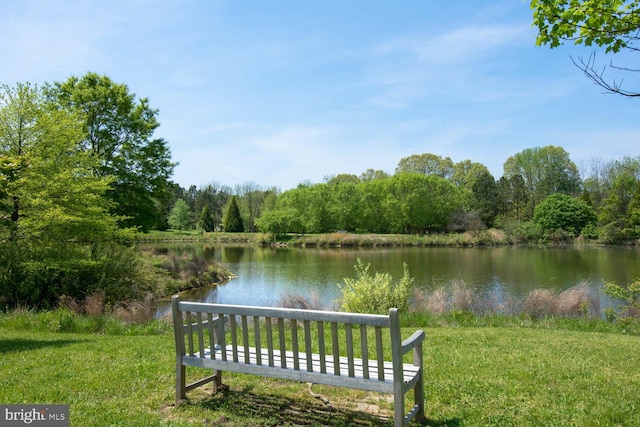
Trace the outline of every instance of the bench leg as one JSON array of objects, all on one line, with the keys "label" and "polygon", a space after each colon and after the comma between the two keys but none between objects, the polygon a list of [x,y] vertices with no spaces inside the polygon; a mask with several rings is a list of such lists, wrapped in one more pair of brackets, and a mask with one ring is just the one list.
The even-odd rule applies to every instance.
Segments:
[{"label": "bench leg", "polygon": [[394,392],[394,427],[400,427],[404,426],[405,415],[404,410],[404,395],[401,389]]},{"label": "bench leg", "polygon": [[425,396],[424,395],[424,373],[422,369],[420,371],[420,376],[419,380],[414,387],[414,392],[415,404],[418,408],[415,417],[416,421],[421,422],[425,420],[424,407]]},{"label": "bench leg", "polygon": [[185,377],[186,371],[185,366],[177,362],[176,371],[176,405],[178,405],[181,401],[185,399],[186,395],[186,383]]},{"label": "bench leg", "polygon": [[214,395],[218,390],[219,388],[222,384],[222,372],[224,371],[218,370],[214,370],[213,390]]}]

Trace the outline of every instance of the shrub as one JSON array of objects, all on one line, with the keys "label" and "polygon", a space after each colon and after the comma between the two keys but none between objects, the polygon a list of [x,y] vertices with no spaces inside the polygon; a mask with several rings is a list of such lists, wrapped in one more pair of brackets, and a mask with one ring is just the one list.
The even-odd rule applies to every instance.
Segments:
[{"label": "shrub", "polygon": [[636,279],[634,282],[625,287],[612,283],[605,283],[604,288],[604,293],[612,297],[625,302],[626,303],[617,307],[624,312],[630,317],[640,317],[640,279]]},{"label": "shrub", "polygon": [[577,236],[586,225],[596,223],[596,215],[593,209],[582,200],[560,193],[556,193],[551,195],[535,207],[534,216],[534,222],[540,226],[546,232],[552,232],[556,230],[562,230],[573,236]]},{"label": "shrub", "polygon": [[390,308],[394,307],[402,311],[408,311],[409,299],[412,291],[413,279],[409,275],[406,263],[403,267],[404,271],[403,276],[397,283],[393,283],[393,279],[390,274],[377,272],[373,275],[369,272],[370,264],[364,264],[361,259],[357,258],[355,268],[356,278],[344,278],[344,286],[340,286],[342,293],[341,307],[343,311],[377,314],[386,314]]}]

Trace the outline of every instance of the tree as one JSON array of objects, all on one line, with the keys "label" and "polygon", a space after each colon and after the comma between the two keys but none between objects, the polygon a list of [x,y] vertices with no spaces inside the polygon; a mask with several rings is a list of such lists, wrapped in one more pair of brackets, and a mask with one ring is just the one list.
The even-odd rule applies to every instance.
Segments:
[{"label": "tree", "polygon": [[170,213],[168,218],[168,222],[171,228],[176,229],[180,231],[188,229],[190,225],[191,221],[191,213],[189,207],[184,199],[178,199],[175,203]]},{"label": "tree", "polygon": [[238,201],[243,220],[244,228],[249,231],[256,231],[256,226],[255,222],[260,215],[263,202],[269,193],[269,191],[276,191],[275,189],[269,190],[264,190],[258,185],[252,182],[248,182],[236,186],[236,194],[239,199]]},{"label": "tree", "polygon": [[198,223],[199,228],[200,228],[206,232],[211,232],[215,231],[215,223],[210,211],[208,205],[205,205],[201,212]]},{"label": "tree", "polygon": [[359,176],[359,180],[363,182],[368,181],[387,178],[389,174],[381,170],[375,170],[371,168],[369,168]]},{"label": "tree", "polygon": [[336,230],[340,230],[355,231],[359,222],[361,214],[360,188],[356,182],[346,180],[338,181],[328,185],[330,189],[330,202],[328,206],[329,215],[332,217],[330,222],[334,226]]},{"label": "tree", "polygon": [[492,226],[495,218],[498,212],[499,200],[499,192],[494,178],[488,170],[476,177],[472,187],[472,209],[478,212],[480,219],[488,226]]},{"label": "tree", "polygon": [[99,161],[94,170],[98,176],[114,178],[108,194],[114,202],[113,212],[126,218],[121,221],[125,226],[134,226],[146,231],[160,221],[163,213],[156,207],[169,196],[170,177],[176,164],[171,162],[171,156],[167,141],[152,137],[159,124],[157,120],[158,111],[151,108],[146,98],[136,100],[126,85],[114,83],[109,77],[88,72],[83,78],[71,77],[65,82],[59,82],[47,88],[49,98],[64,108],[69,109],[79,114],[84,123],[84,135],[79,142],[81,149],[91,153]]},{"label": "tree", "polygon": [[557,230],[562,230],[573,236],[577,236],[587,225],[596,223],[596,215],[593,209],[580,199],[563,194],[556,193],[551,195],[538,205],[536,207],[534,215],[534,222],[540,226],[544,232],[553,232]]},{"label": "tree", "polygon": [[[537,27],[539,32],[536,41],[536,45],[548,45],[553,49],[569,41],[577,45],[605,47],[605,53],[618,53],[624,51],[636,53],[640,50],[640,0],[531,0],[533,12],[533,25]],[[588,59],[579,58],[573,62],[589,79],[609,92],[628,97],[640,96],[638,90],[627,90],[622,88],[622,81],[611,80],[604,76],[606,66],[601,69],[595,69],[596,56],[594,52]],[[619,72],[639,72],[638,68],[614,65],[612,60],[609,67]]]},{"label": "tree", "polygon": [[411,155],[400,160],[396,169],[396,174],[407,172],[419,173],[426,175],[434,175],[448,179],[452,177],[454,169],[454,165],[452,161],[449,157],[443,158],[437,155],[429,153],[418,155]]},{"label": "tree", "polygon": [[28,84],[18,84],[14,89],[4,85],[0,93],[0,173],[1,221],[0,236],[0,299],[4,298],[10,306],[18,304],[46,307],[53,305],[62,294],[81,299],[93,290],[109,287],[112,292],[118,292],[124,280],[129,288],[135,261],[131,260],[119,269],[108,268],[113,261],[120,261],[119,254],[131,255],[122,244],[132,237],[131,230],[119,229],[117,222],[119,218],[109,213],[111,203],[106,196],[112,182],[111,177],[96,175],[97,159],[91,153],[79,149],[78,144],[83,135],[82,120],[73,112],[48,103],[41,90]]},{"label": "tree", "polygon": [[426,176],[418,173],[400,173],[390,178],[389,185],[390,196],[386,200],[386,204],[391,232],[400,233],[423,233],[429,231],[441,231],[445,229],[452,213],[463,207],[463,196],[461,190],[454,186],[450,181],[435,175]]},{"label": "tree", "polygon": [[223,219],[223,227],[226,232],[244,232],[244,227],[239,207],[237,201],[237,197],[233,196],[230,200],[229,204],[227,208],[226,213]]},{"label": "tree", "polygon": [[454,164],[453,171],[451,179],[454,184],[459,187],[471,190],[478,178],[483,177],[487,174],[491,175],[487,167],[481,163],[473,162],[470,160],[465,160]]},{"label": "tree", "polygon": [[602,240],[611,243],[618,243],[635,239],[640,236],[640,178],[630,170],[618,175],[614,181],[611,189],[607,198],[603,200],[599,216],[599,221],[602,226]]},{"label": "tree", "polygon": [[536,205],[550,195],[558,192],[573,196],[579,195],[581,182],[577,167],[570,159],[568,154],[563,148],[554,146],[545,146],[526,149],[508,158],[504,164],[504,176],[509,179],[517,175],[522,176],[527,192],[526,196],[529,201],[527,216],[531,218]]}]

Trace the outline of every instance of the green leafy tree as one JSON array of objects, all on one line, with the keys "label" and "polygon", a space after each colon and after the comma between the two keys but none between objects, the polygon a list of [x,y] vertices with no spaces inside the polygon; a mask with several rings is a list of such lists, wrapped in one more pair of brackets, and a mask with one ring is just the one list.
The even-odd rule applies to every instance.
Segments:
[{"label": "green leafy tree", "polygon": [[271,232],[278,236],[281,236],[292,230],[298,230],[302,228],[299,217],[296,210],[291,208],[283,208],[275,209],[275,208],[265,212],[261,217],[257,219],[256,224],[260,232]]},{"label": "green leafy tree", "polygon": [[388,178],[389,174],[381,170],[375,170],[371,168],[369,169],[368,169],[359,176],[359,180],[362,182],[370,181],[374,180]]},{"label": "green leafy tree", "polygon": [[359,186],[360,199],[361,207],[360,205],[359,228],[366,231],[377,233],[389,233],[391,229],[389,221],[390,208],[393,204],[394,198],[390,191],[390,186],[391,180],[388,176],[375,179],[363,181]]},{"label": "green leafy tree", "polygon": [[[109,268],[114,253],[130,254],[123,245],[132,235],[131,230],[118,229],[117,218],[109,213],[111,203],[106,196],[112,182],[111,177],[96,176],[97,159],[91,153],[77,148],[83,134],[82,121],[75,113],[50,104],[38,88],[27,84],[18,84],[14,89],[3,85],[0,96],[0,187],[2,226],[0,230],[0,294],[10,306],[18,304],[46,307],[53,305],[62,294],[81,299],[93,290],[109,288],[112,297],[126,280],[129,289],[133,270]],[[128,263],[134,269],[136,263]]]},{"label": "green leafy tree", "polygon": [[330,222],[334,225],[336,230],[340,230],[355,231],[359,224],[361,212],[360,188],[357,183],[348,181],[341,181],[330,185],[330,201],[328,207],[328,212],[332,219]]},{"label": "green leafy tree", "polygon": [[244,232],[244,227],[239,207],[237,201],[237,199],[234,195],[230,200],[229,204],[227,208],[226,213],[223,219],[223,226],[225,231],[230,232]]},{"label": "green leafy tree", "polygon": [[[533,24],[538,30],[536,45],[549,45],[552,49],[568,42],[572,42],[577,45],[604,47],[605,53],[617,53],[625,51],[634,54],[640,50],[640,0],[627,1],[621,0],[531,0],[533,12]],[[629,97],[640,96],[639,91],[622,89],[622,81],[610,80],[604,75],[606,68],[595,68],[595,52],[588,59],[578,58],[578,60],[572,59],[574,63],[589,79],[609,92]],[[623,73],[640,71],[636,67],[618,66],[611,63],[610,67]]]},{"label": "green leafy tree", "polygon": [[448,179],[452,177],[454,170],[454,165],[452,161],[449,157],[444,158],[440,156],[430,153],[427,153],[419,155],[411,155],[400,160],[396,169],[396,174],[408,172],[424,174],[425,175],[433,175]]},{"label": "green leafy tree", "polygon": [[452,214],[457,210],[462,208],[464,201],[462,192],[448,180],[435,175],[426,176],[418,173],[399,173],[390,178],[389,185],[390,196],[387,200],[388,217],[390,221],[391,232],[400,233],[421,233],[429,231],[441,231],[445,229]]},{"label": "green leafy tree", "polygon": [[114,202],[112,211],[123,217],[122,223],[128,226],[135,226],[145,231],[162,221],[162,212],[157,207],[169,197],[170,177],[175,166],[172,162],[168,144],[164,139],[153,138],[153,134],[159,125],[157,119],[158,111],[151,108],[146,98],[136,100],[126,85],[114,83],[109,77],[87,72],[82,78],[72,77],[61,83],[56,83],[48,89],[50,99],[65,108],[73,110],[80,116],[84,124],[84,135],[79,141],[80,147],[94,156],[98,162],[94,169],[97,175],[103,177],[113,177],[113,182],[108,194]]},{"label": "green leafy tree", "polygon": [[481,163],[473,162],[470,160],[465,160],[455,164],[453,168],[453,173],[451,179],[456,186],[470,190],[472,190],[475,183],[479,178],[487,175],[491,175],[487,167]]},{"label": "green leafy tree", "polygon": [[602,240],[608,243],[621,243],[632,240],[640,237],[640,179],[630,170],[617,176],[612,185],[609,195],[602,203],[599,217],[599,221],[602,226]]},{"label": "green leafy tree", "polygon": [[191,212],[185,200],[179,198],[175,203],[170,213],[168,218],[168,222],[171,228],[176,229],[180,231],[185,230],[189,228],[191,223]]},{"label": "green leafy tree", "polygon": [[562,230],[573,236],[577,236],[587,225],[596,223],[596,215],[593,208],[580,199],[563,194],[557,193],[552,195],[536,206],[534,217],[534,222],[541,227],[544,232],[554,232],[557,230]]},{"label": "green leafy tree", "polygon": [[562,193],[574,196],[579,195],[581,182],[577,167],[570,159],[568,153],[560,147],[551,146],[526,149],[508,158],[504,164],[504,177],[511,178],[519,174],[522,178],[527,192],[526,196],[528,200],[527,218],[531,218],[536,205],[550,195],[556,193]]}]

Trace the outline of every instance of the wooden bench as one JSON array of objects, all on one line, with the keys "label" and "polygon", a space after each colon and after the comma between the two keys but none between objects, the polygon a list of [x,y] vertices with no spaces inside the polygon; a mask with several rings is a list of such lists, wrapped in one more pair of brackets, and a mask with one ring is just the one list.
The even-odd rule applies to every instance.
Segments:
[{"label": "wooden bench", "polygon": [[[387,315],[377,315],[305,310],[227,305],[181,301],[180,297],[174,295],[172,302],[176,349],[176,400],[179,404],[186,396],[186,392],[213,381],[214,393],[222,382],[222,372],[227,371],[392,394],[394,398],[394,426],[405,426],[413,418],[419,421],[424,420],[424,389],[422,343],[426,335],[421,329],[402,342],[398,311],[393,307]],[[185,380],[186,366],[212,369],[214,374],[188,385]],[[415,405],[405,414],[405,395],[410,389],[414,389]],[[403,356],[413,350],[412,363],[403,363]]]}]

